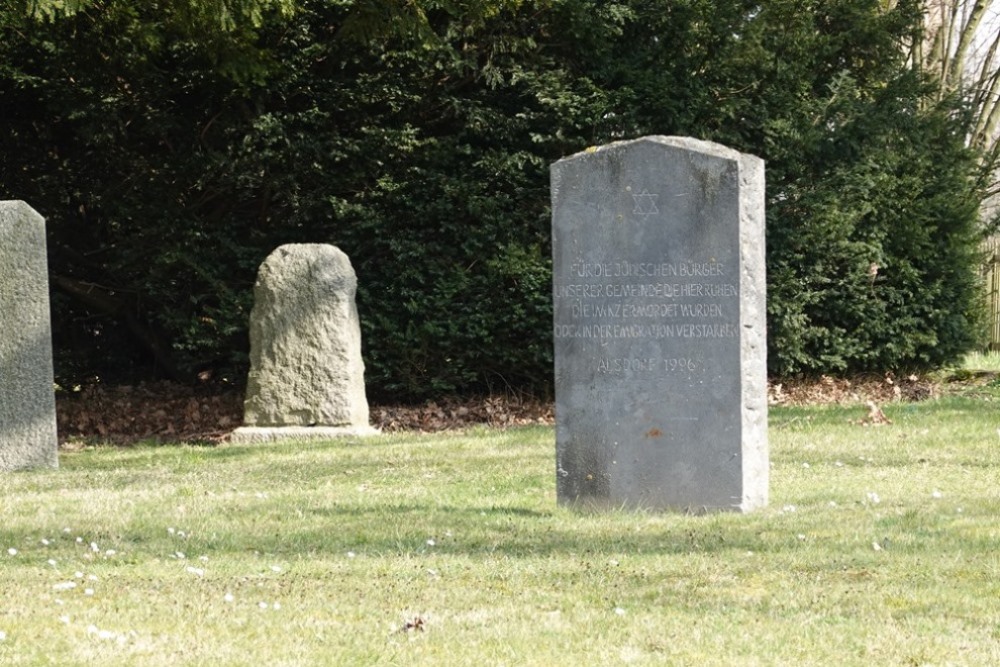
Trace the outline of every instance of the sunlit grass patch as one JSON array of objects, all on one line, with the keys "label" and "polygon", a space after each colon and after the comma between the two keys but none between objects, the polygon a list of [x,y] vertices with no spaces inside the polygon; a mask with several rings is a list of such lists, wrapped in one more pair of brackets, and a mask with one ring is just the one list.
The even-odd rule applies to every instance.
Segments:
[{"label": "sunlit grass patch", "polygon": [[0,665],[274,665],[839,664],[995,664],[1000,661],[1000,528],[1000,417],[991,401],[952,397],[933,402],[883,406],[891,425],[863,426],[864,408],[784,408],[771,411],[771,504],[757,513],[696,516],[643,512],[577,513],[555,504],[554,432],[544,427],[422,435],[400,434],[370,439],[304,444],[91,448],[63,455],[60,469],[0,476],[0,597]]},{"label": "sunlit grass patch", "polygon": [[975,352],[967,354],[959,368],[970,371],[989,371],[1000,372],[1000,351]]}]

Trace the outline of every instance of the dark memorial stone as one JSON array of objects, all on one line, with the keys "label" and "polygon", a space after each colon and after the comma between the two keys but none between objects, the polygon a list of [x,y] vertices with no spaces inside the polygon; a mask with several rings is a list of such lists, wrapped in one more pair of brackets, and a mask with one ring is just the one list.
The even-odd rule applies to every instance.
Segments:
[{"label": "dark memorial stone", "polygon": [[766,504],[768,491],[763,160],[716,144],[685,138],[656,136],[611,144],[560,160],[551,167],[557,458],[557,491],[559,503],[614,508],[747,511]]}]

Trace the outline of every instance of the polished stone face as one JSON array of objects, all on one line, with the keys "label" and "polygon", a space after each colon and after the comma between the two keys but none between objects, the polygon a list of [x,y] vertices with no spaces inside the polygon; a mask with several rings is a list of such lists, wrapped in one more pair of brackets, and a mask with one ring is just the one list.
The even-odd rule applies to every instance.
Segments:
[{"label": "polished stone face", "polygon": [[45,227],[45,220],[25,202],[4,200],[0,205],[0,472],[43,466],[57,467],[58,456]]},{"label": "polished stone face", "polygon": [[765,284],[764,249],[764,171],[762,161],[715,144],[677,137],[649,137],[616,143],[561,160],[552,166],[553,285],[557,436],[557,487],[560,502],[612,507],[663,508],[697,511],[723,509],[748,510],[767,503]]}]

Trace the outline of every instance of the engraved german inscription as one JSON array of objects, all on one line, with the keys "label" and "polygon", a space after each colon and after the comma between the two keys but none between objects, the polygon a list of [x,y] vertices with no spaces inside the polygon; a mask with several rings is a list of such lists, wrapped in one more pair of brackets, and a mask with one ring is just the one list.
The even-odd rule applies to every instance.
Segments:
[{"label": "engraved german inscription", "polygon": [[[568,279],[585,279],[589,282],[555,283],[554,298],[568,304],[568,321],[554,325],[554,336],[558,339],[708,339],[735,338],[739,336],[735,312],[726,312],[732,306],[723,302],[738,296],[738,285],[724,280],[728,277],[723,263],[710,259],[706,261],[670,262],[631,262],[627,261],[577,262],[569,264]],[[600,358],[595,361],[598,372],[673,372],[698,368],[698,362],[670,364],[668,359],[650,360],[644,364],[629,359]],[[689,282],[650,281],[657,278],[688,279]],[[721,279],[721,282],[697,282],[705,278]]]}]

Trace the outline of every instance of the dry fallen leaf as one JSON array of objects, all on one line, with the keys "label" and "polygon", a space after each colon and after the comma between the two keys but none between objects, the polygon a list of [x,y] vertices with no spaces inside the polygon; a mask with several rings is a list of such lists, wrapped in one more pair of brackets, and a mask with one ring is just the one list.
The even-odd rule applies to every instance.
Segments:
[{"label": "dry fallen leaf", "polygon": [[406,622],[402,628],[402,632],[419,631],[424,631],[425,621],[420,617],[416,617],[412,620]]},{"label": "dry fallen leaf", "polygon": [[[95,384],[57,393],[57,413],[60,437],[64,442],[99,437],[104,443],[127,444],[142,440],[220,442],[243,421],[243,396],[239,389],[223,384],[184,385],[167,382],[151,382],[132,385]],[[429,432],[465,428],[477,425],[503,426],[554,423],[553,401],[512,394],[484,397],[443,397],[421,405],[373,405],[371,412],[372,425],[384,432],[413,431]],[[883,374],[850,378],[787,378],[769,387],[769,402],[791,405],[836,403],[855,404],[870,400],[877,405],[897,400],[918,400],[934,396],[939,391],[934,382],[914,376],[888,385]],[[855,423],[870,423],[867,419]]]},{"label": "dry fallen leaf", "polygon": [[877,425],[892,424],[891,420],[887,418],[883,411],[872,401],[868,401],[867,405],[869,409],[869,415],[861,421],[865,425]]}]

